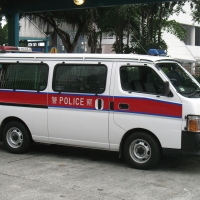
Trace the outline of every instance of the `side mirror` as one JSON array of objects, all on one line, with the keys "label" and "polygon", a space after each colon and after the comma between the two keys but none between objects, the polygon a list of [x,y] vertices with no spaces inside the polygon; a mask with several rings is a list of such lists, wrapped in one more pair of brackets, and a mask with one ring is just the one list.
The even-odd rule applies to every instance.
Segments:
[{"label": "side mirror", "polygon": [[165,96],[169,96],[170,92],[169,86],[169,82],[167,80],[165,83],[164,81],[163,88],[163,95]]}]

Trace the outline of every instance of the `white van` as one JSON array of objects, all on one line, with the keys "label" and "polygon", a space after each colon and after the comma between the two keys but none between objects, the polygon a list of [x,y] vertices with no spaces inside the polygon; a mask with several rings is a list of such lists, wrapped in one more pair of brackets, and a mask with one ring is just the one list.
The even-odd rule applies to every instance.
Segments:
[{"label": "white van", "polygon": [[156,165],[162,155],[200,155],[200,85],[177,61],[167,57],[152,56],[108,54],[26,54],[6,53],[0,55],[0,109],[1,139],[6,149],[12,153],[24,153],[29,147],[33,141],[45,143],[67,145],[101,149],[112,151],[117,151],[124,156],[128,163],[135,168],[148,169]]}]

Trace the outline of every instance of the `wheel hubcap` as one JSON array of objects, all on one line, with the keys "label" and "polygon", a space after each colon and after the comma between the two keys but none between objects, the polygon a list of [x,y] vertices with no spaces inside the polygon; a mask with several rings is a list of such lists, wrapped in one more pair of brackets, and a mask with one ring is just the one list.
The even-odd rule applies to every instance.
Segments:
[{"label": "wheel hubcap", "polygon": [[148,161],[150,159],[151,155],[151,148],[149,144],[145,141],[141,139],[136,139],[138,140],[134,140],[131,144],[129,150],[130,155],[133,160],[138,163],[144,163]]},{"label": "wheel hubcap", "polygon": [[9,145],[10,146],[13,148],[18,148],[22,145],[23,141],[23,135],[21,131],[19,131],[21,130],[15,127],[13,127],[11,128],[7,131],[7,135],[6,138]]}]

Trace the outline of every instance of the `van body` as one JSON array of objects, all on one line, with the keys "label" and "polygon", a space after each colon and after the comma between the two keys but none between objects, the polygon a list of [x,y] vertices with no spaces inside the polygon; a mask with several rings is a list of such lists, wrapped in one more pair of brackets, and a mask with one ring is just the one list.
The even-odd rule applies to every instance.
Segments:
[{"label": "van body", "polygon": [[0,110],[1,138],[6,149],[12,153],[24,153],[29,147],[32,141],[44,143],[76,146],[101,149],[120,152],[120,155],[124,155],[128,163],[135,168],[148,169],[156,165],[162,155],[200,155],[200,85],[177,61],[168,57],[135,55],[93,54],[28,54],[6,53],[0,55]]}]

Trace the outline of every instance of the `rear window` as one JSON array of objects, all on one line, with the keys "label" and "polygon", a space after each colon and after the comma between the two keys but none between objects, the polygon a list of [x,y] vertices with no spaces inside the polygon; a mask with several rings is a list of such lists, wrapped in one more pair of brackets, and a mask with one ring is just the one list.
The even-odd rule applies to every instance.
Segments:
[{"label": "rear window", "polygon": [[44,90],[47,86],[48,72],[48,66],[45,64],[18,64],[20,63],[14,64],[9,64],[5,63],[7,64],[0,64],[0,88],[6,89],[10,89],[31,90],[35,90],[40,91]]}]

